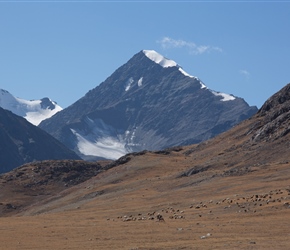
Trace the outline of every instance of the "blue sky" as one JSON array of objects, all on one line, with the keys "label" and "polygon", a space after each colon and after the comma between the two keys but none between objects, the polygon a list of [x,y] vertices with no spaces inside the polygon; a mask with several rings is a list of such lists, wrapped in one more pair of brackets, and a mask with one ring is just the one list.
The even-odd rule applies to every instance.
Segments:
[{"label": "blue sky", "polygon": [[135,54],[144,49],[152,49],[177,62],[187,73],[199,77],[210,89],[236,95],[243,98],[251,105],[261,106],[270,96],[290,82],[290,1],[284,1],[87,1],[0,1],[0,88],[7,90],[15,96],[26,99],[39,99],[43,97],[50,97],[63,107],[67,107],[102,82]]}]

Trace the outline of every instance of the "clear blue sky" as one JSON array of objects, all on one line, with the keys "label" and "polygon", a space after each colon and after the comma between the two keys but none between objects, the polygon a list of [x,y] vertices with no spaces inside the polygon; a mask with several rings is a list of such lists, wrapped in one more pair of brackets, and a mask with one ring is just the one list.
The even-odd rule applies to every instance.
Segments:
[{"label": "clear blue sky", "polygon": [[210,89],[236,95],[243,98],[251,105],[261,106],[267,98],[290,82],[290,2],[282,1],[166,1],[28,1],[0,1],[0,88],[8,90],[13,95],[26,99],[39,99],[43,97],[50,97],[63,107],[67,107],[109,77],[114,71],[142,49],[152,49],[177,62],[189,74],[199,77]]}]

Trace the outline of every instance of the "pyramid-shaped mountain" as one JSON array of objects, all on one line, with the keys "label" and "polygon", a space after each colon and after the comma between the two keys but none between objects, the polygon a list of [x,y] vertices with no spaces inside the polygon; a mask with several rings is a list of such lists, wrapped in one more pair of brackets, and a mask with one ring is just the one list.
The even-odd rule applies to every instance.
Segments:
[{"label": "pyramid-shaped mountain", "polygon": [[41,129],[33,125],[25,119],[12,113],[11,111],[5,110],[0,107],[0,173],[7,172],[25,163],[36,161],[52,159],[81,159],[74,152],[70,150],[61,143]]},{"label": "pyramid-shaped mountain", "polygon": [[83,97],[67,108],[41,123],[39,126],[58,139],[84,159],[91,159],[100,158],[115,159],[129,152],[145,150],[157,150],[174,146],[195,143],[209,139],[220,133],[225,131],[241,121],[253,115],[257,111],[257,107],[251,107],[241,98],[208,89],[198,78],[188,74],[175,62],[166,58],[152,50],[143,50],[136,54],[125,64],[119,68],[101,84],[90,91]]}]

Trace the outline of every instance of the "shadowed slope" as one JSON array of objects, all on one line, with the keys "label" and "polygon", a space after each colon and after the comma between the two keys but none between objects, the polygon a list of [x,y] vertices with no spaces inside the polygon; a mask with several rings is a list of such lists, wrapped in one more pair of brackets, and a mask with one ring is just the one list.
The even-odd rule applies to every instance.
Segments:
[{"label": "shadowed slope", "polygon": [[38,160],[59,159],[79,159],[79,157],[72,151],[67,148],[61,143],[41,129],[33,125],[23,118],[18,116],[7,110],[0,108],[0,173],[7,172],[14,168],[26,163]]}]

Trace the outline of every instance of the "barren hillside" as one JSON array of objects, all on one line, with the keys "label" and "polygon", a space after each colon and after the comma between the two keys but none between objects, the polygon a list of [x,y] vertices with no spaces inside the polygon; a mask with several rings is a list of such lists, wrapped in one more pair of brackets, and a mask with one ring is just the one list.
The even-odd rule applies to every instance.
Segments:
[{"label": "barren hillside", "polygon": [[[290,108],[290,84],[270,98],[254,117],[243,122],[229,131],[203,143],[155,152],[142,152],[128,155],[111,164],[104,164],[94,171],[91,178],[71,185],[61,182],[67,174],[64,170],[55,178],[40,187],[50,194],[43,196],[39,193],[35,193],[34,186],[28,186],[16,192],[11,189],[16,185],[24,186],[24,180],[18,181],[23,175],[17,177],[21,168],[0,177],[1,192],[0,199],[3,216],[0,220],[0,230],[1,249],[290,249],[289,221],[290,217]],[[14,176],[11,180],[7,180],[9,174]],[[32,173],[32,168],[27,168],[27,172]]]}]

